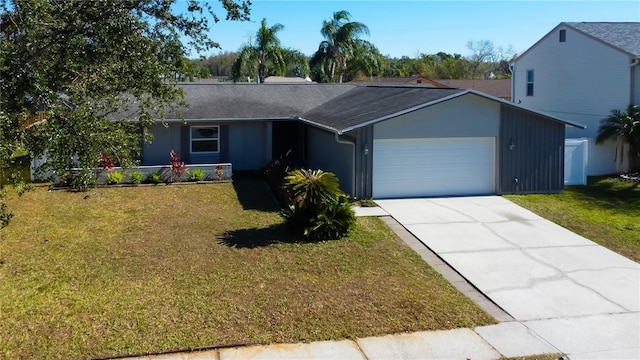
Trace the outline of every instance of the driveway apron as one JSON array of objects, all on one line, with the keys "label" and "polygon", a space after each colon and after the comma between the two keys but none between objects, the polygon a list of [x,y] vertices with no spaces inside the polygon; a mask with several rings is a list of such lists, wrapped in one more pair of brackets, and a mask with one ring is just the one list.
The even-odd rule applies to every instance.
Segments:
[{"label": "driveway apron", "polygon": [[[627,358],[640,359],[640,265],[591,241],[553,223],[501,197],[500,196],[377,200],[378,205],[488,297],[533,333],[560,351],[570,355],[571,359],[590,358]],[[481,327],[477,333],[483,334]]]}]

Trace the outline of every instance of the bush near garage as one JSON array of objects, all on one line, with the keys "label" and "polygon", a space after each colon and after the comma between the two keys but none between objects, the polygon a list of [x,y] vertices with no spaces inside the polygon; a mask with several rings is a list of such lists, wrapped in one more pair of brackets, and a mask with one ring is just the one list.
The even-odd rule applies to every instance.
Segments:
[{"label": "bush near garage", "polygon": [[288,172],[284,179],[283,189],[288,195],[289,203],[287,208],[281,212],[288,226],[298,235],[310,240],[320,240],[339,239],[347,235],[355,222],[355,216],[348,197],[339,187],[339,180],[333,173],[320,170],[301,169]]}]

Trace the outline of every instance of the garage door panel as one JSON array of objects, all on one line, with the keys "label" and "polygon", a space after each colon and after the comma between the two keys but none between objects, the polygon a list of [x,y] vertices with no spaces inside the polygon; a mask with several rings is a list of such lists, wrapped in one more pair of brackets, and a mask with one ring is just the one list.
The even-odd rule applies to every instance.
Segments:
[{"label": "garage door panel", "polygon": [[373,192],[374,198],[485,194],[495,193],[495,138],[461,138],[459,139],[448,139],[378,140],[374,141],[373,160]]}]

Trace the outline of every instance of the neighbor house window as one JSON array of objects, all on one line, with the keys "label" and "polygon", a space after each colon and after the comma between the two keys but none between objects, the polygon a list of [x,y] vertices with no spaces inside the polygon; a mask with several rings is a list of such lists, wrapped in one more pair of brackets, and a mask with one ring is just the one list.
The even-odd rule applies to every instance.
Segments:
[{"label": "neighbor house window", "polygon": [[534,92],[534,71],[532,70],[527,70],[527,82],[526,95],[529,96],[533,96]]},{"label": "neighbor house window", "polygon": [[219,126],[201,126],[195,127],[191,127],[191,153],[202,153],[219,152]]},{"label": "neighbor house window", "polygon": [[565,31],[564,29],[559,31],[559,42],[565,42],[566,40],[566,29]]}]

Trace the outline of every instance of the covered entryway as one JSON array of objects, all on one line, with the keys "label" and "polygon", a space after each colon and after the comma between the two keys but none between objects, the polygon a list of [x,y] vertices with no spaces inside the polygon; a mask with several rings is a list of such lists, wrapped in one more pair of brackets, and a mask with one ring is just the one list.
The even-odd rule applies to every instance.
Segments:
[{"label": "covered entryway", "polygon": [[496,172],[495,137],[480,137],[474,138],[401,139],[375,139],[373,145],[373,173],[372,190],[374,199],[441,196],[454,195],[469,195],[492,194],[496,193]]}]

